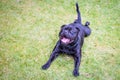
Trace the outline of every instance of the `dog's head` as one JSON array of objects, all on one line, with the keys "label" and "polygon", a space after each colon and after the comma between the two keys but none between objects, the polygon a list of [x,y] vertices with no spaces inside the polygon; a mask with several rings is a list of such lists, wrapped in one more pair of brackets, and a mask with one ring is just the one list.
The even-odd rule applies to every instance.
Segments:
[{"label": "dog's head", "polygon": [[80,29],[74,26],[76,25],[68,24],[70,25],[65,25],[61,26],[61,30],[59,34],[60,40],[62,43],[67,45],[68,44],[72,43],[78,38],[78,34],[80,30],[78,30]]}]

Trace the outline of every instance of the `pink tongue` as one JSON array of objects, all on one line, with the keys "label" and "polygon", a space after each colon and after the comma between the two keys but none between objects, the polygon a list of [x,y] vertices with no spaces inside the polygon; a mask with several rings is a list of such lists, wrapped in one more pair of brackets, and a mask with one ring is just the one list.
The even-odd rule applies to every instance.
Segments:
[{"label": "pink tongue", "polygon": [[70,41],[70,39],[64,38],[60,40],[64,43],[69,43]]}]

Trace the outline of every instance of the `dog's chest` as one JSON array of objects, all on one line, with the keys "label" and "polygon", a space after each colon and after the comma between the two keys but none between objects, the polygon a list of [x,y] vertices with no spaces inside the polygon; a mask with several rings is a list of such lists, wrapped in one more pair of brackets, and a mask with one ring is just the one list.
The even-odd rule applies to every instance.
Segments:
[{"label": "dog's chest", "polygon": [[70,46],[60,46],[59,48],[61,53],[70,54],[75,54],[76,52],[75,48],[71,48]]}]

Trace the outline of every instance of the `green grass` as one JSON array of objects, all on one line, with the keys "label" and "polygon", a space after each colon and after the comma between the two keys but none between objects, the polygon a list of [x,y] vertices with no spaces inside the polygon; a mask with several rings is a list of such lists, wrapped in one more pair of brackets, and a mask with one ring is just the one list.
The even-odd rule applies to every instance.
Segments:
[{"label": "green grass", "polygon": [[118,0],[84,0],[78,1],[80,7],[82,18],[82,22],[85,23],[85,21],[90,21],[91,25],[90,26],[92,30],[92,35],[89,37],[85,39],[85,41],[82,52],[82,61],[80,69],[80,73],[81,75],[77,78],[72,75],[73,66],[74,62],[72,58],[66,55],[62,55],[60,56],[56,59],[48,70],[42,70],[41,67],[48,59],[51,52],[55,44],[58,39],[58,35],[60,28],[61,25],[66,24],[73,22],[76,17],[75,4],[76,0],[0,0],[0,80],[119,80],[120,78],[120,17],[120,1]]}]

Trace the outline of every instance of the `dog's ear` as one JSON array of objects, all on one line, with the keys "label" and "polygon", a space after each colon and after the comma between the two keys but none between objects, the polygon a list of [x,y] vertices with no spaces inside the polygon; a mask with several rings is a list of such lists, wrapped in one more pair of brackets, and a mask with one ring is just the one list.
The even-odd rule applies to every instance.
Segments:
[{"label": "dog's ear", "polygon": [[67,25],[63,25],[62,24],[61,29],[59,33],[59,37],[60,36],[62,29],[62,28],[66,26]]},{"label": "dog's ear", "polygon": [[62,25],[61,28],[65,27],[67,25]]}]

